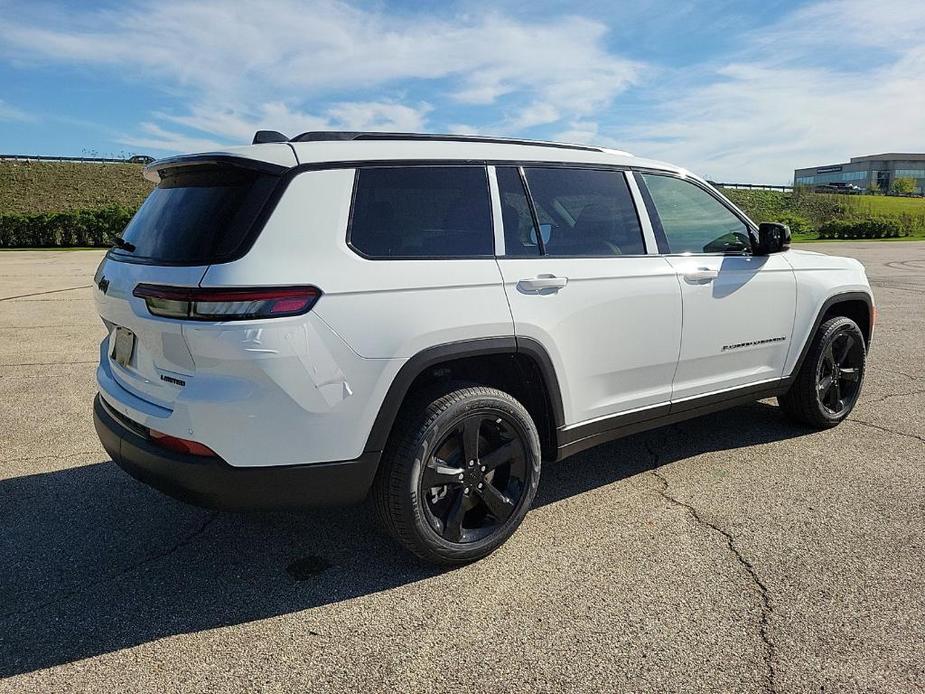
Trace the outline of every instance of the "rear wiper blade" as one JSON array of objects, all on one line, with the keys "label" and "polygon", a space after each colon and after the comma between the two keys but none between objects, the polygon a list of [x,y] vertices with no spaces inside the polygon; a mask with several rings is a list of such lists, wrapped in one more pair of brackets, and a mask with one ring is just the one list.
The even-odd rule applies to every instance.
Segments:
[{"label": "rear wiper blade", "polygon": [[124,239],[118,236],[112,238],[113,246],[126,251],[130,253],[136,251],[136,246],[133,244],[124,240]]}]

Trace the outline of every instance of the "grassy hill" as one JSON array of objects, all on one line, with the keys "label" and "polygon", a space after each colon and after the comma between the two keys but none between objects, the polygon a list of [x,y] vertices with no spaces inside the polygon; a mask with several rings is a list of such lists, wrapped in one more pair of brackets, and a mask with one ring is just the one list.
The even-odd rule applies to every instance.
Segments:
[{"label": "grassy hill", "polygon": [[135,210],[154,186],[141,176],[143,167],[137,164],[114,164],[0,160],[0,214],[9,213],[25,214],[79,210],[93,210],[114,205]]},{"label": "grassy hill", "polygon": [[[15,233],[7,228],[5,240],[0,237],[0,246],[27,245],[37,222],[22,219],[22,215],[31,216],[52,213],[76,213],[109,219],[98,236],[104,239],[120,231],[123,217],[130,216],[154,186],[142,177],[142,165],[125,164],[0,160],[0,227],[16,226]],[[891,228],[900,236],[908,238],[925,238],[925,199],[867,195],[857,196],[822,194],[799,190],[791,193],[776,191],[727,189],[723,192],[757,222],[779,221],[789,224],[796,240],[813,240],[828,229],[830,237],[838,226],[872,223]],[[63,217],[59,214],[52,222],[42,219],[41,224],[59,227],[66,232],[75,225],[97,227],[102,223],[75,221],[72,215]],[[49,245],[69,245],[64,241],[48,241]]]},{"label": "grassy hill", "polygon": [[779,221],[789,224],[797,240],[814,240],[820,230],[839,222],[855,223],[873,220],[897,226],[907,238],[925,238],[925,198],[908,198],[879,195],[861,195],[855,196],[817,193],[806,191],[787,192],[763,190],[722,189],[724,194],[747,213],[757,223]]}]

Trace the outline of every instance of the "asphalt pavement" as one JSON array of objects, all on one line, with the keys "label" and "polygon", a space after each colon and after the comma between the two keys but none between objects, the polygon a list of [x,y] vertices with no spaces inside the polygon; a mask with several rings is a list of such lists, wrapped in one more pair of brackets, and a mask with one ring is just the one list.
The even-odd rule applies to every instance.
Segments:
[{"label": "asphalt pavement", "polygon": [[86,251],[0,252],[0,691],[485,691],[646,691],[908,692],[925,687],[925,245],[910,241],[813,244],[811,250],[854,256],[866,264],[880,313],[861,400],[847,423],[821,433],[787,423],[772,400],[757,403],[614,442],[545,468],[534,510],[504,548],[477,564],[446,572],[418,563],[376,529],[369,506],[295,513],[220,513],[202,510],[167,498],[124,475],[104,454],[93,431],[91,408],[99,341],[105,333],[92,305],[90,283],[101,253]]}]

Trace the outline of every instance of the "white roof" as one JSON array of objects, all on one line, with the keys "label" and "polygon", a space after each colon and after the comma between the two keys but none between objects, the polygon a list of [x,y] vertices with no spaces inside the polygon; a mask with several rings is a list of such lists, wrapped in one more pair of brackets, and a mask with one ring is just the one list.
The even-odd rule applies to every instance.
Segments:
[{"label": "white roof", "polygon": [[[690,175],[687,171],[671,164],[640,158],[626,152],[605,148],[591,149],[580,146],[546,146],[528,143],[439,140],[332,140],[257,144],[192,155],[198,157],[240,157],[290,167],[298,165],[349,162],[412,160],[528,161],[535,162],[597,164],[643,167],[670,171],[684,175]],[[160,160],[148,166],[145,175],[157,181],[156,170],[168,160]],[[170,160],[185,159],[186,157],[171,158]]]}]

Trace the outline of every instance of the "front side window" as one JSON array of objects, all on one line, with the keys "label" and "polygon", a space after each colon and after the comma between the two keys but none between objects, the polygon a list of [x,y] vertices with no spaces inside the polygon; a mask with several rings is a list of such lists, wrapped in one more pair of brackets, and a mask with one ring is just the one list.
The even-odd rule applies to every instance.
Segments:
[{"label": "front side window", "polygon": [[376,258],[424,258],[491,257],[494,253],[490,198],[485,166],[389,166],[358,168],[349,235],[349,244],[363,255]]},{"label": "front side window", "polygon": [[645,249],[640,224],[622,171],[556,167],[532,167],[523,169],[539,225],[539,235],[530,219],[526,234],[521,226],[518,232],[521,242],[529,247],[536,244],[538,234],[541,241],[541,251],[548,256],[611,256],[645,254]]},{"label": "front side window", "polygon": [[[660,237],[660,250],[674,254],[693,253],[741,253],[752,249],[748,228],[742,220],[717,199],[701,188],[690,182],[675,177],[655,174],[641,174],[647,192],[645,196],[656,235]],[[667,241],[667,250],[661,247]]]}]

